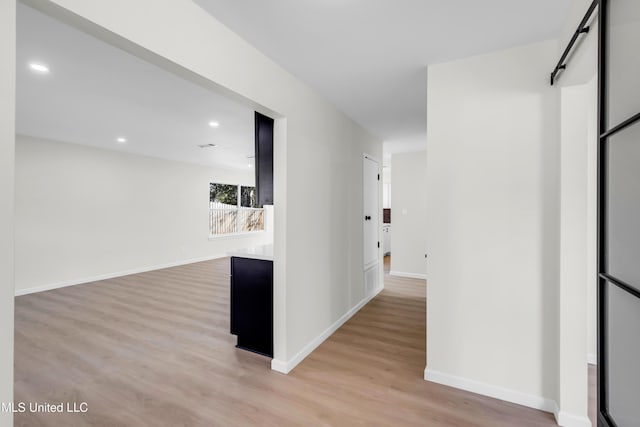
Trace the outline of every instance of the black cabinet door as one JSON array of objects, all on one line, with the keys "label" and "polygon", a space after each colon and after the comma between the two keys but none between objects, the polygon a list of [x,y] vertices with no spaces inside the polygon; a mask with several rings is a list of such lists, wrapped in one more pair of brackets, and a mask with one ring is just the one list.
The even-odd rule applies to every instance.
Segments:
[{"label": "black cabinet door", "polygon": [[255,167],[256,179],[257,201],[258,206],[269,205],[273,205],[273,142],[274,120],[255,111]]},{"label": "black cabinet door", "polygon": [[273,287],[272,283],[273,263],[269,261],[231,257],[231,333],[238,336],[237,347],[273,357]]}]

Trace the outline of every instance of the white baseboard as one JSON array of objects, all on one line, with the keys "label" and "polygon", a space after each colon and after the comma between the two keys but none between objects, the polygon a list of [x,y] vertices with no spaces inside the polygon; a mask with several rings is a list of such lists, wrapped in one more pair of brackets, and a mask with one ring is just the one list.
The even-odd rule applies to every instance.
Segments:
[{"label": "white baseboard", "polygon": [[417,279],[422,279],[426,280],[427,279],[427,275],[425,274],[411,273],[406,272],[390,271],[389,274],[393,276],[394,276]]},{"label": "white baseboard", "polygon": [[15,290],[15,296],[20,296],[40,292],[61,288],[105,280],[129,275],[136,274],[173,267],[227,257],[227,255],[215,255],[213,256],[209,256],[185,260],[159,265],[150,266],[113,273],[109,273],[91,277],[80,278],[67,281],[54,283],[30,288]]},{"label": "white baseboard", "polygon": [[424,376],[425,380],[464,390],[478,394],[521,405],[553,414],[558,425],[562,427],[591,427],[591,423],[588,417],[571,414],[560,410],[556,401],[539,396],[532,395],[480,382],[435,371],[425,368]]},{"label": "white baseboard", "polygon": [[592,427],[591,421],[588,417],[584,416],[579,416],[562,411],[560,411],[556,403],[554,402],[555,409],[554,410],[554,416],[558,425],[562,427]]},{"label": "white baseboard", "polygon": [[589,353],[587,356],[587,363],[591,365],[597,365],[597,355],[592,353]]},{"label": "white baseboard", "polygon": [[426,368],[424,374],[424,379],[428,381],[460,389],[517,404],[551,413],[555,413],[557,406],[554,400],[538,396],[532,395],[468,379],[451,375]]},{"label": "white baseboard", "polygon": [[288,361],[273,359],[271,365],[271,369],[280,373],[287,374],[290,372],[301,362],[356,313],[383,290],[384,286],[380,286],[370,296],[366,297],[331,325],[324,331],[311,341],[301,350]]},{"label": "white baseboard", "polygon": [[279,360],[274,358],[271,362],[271,369],[278,372],[285,374],[288,374],[291,370],[292,369],[288,369],[288,363],[285,361]]}]

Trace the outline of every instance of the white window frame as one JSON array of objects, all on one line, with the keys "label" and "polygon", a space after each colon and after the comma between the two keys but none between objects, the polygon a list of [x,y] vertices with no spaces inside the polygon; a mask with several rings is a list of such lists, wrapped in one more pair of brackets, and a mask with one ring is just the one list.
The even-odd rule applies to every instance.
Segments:
[{"label": "white window frame", "polygon": [[[235,209],[239,211],[242,210],[250,210],[261,211],[263,216],[263,221],[262,223],[263,229],[259,230],[244,232],[236,232],[228,233],[212,234],[211,217],[211,212],[220,208],[212,208],[210,198],[209,201],[209,240],[213,240],[248,237],[261,234],[266,231],[265,217],[266,213],[264,208],[249,208],[241,206],[242,198],[241,188],[246,185],[238,184],[227,184],[220,182],[210,182],[210,184],[233,185],[237,186],[237,195]],[[240,222],[240,215],[236,215],[236,230],[241,229]],[[232,211],[232,208],[228,209]]]}]

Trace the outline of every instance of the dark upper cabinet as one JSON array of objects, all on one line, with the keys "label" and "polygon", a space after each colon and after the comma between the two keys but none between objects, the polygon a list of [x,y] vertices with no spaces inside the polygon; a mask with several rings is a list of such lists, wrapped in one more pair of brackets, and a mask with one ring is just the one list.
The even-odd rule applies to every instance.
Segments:
[{"label": "dark upper cabinet", "polygon": [[391,209],[389,208],[384,208],[383,211],[383,223],[386,224],[390,224],[391,222]]},{"label": "dark upper cabinet", "polygon": [[258,206],[269,205],[273,205],[273,140],[274,120],[255,111],[255,167],[256,179],[257,201]]}]

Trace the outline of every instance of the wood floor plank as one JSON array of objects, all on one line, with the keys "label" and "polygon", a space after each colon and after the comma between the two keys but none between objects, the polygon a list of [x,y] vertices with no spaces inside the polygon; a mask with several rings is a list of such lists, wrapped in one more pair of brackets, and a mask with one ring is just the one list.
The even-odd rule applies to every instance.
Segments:
[{"label": "wood floor plank", "polygon": [[385,276],[385,289],[287,376],[270,370],[270,359],[234,348],[235,338],[229,334],[229,260],[222,259],[101,281],[15,298],[15,400],[29,402],[88,402],[89,412],[82,414],[15,414],[15,426],[446,426],[555,426],[552,415],[424,381],[422,377],[425,363],[426,289],[425,281]]}]

